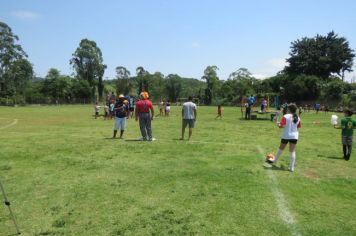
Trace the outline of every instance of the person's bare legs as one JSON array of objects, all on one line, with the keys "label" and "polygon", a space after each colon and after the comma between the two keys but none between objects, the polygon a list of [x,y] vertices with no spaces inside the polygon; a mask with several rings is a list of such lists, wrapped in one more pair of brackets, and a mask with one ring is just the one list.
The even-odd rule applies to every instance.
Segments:
[{"label": "person's bare legs", "polygon": [[281,155],[282,155],[283,151],[285,148],[287,144],[281,143],[280,144],[280,145],[275,157],[275,160],[274,158],[273,163],[276,163]]},{"label": "person's bare legs", "polygon": [[192,128],[189,128],[189,135],[188,139],[189,141],[192,135]]},{"label": "person's bare legs", "polygon": [[290,155],[290,161],[289,170],[293,172],[294,171],[294,167],[296,158],[296,155],[295,150],[296,144],[290,143],[289,147]]},{"label": "person's bare legs", "polygon": [[182,127],[181,138],[181,140],[184,140],[185,129],[186,128]]}]

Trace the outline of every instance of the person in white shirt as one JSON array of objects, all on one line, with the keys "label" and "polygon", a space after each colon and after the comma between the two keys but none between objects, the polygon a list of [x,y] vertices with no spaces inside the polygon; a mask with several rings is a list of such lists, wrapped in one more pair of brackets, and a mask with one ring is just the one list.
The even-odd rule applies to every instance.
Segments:
[{"label": "person in white shirt", "polygon": [[296,157],[295,149],[299,136],[299,134],[298,129],[301,128],[301,120],[296,113],[297,111],[297,106],[294,104],[289,104],[288,107],[288,114],[284,115],[282,119],[281,118],[281,122],[277,123],[279,128],[284,128],[280,145],[276,155],[274,159],[272,160],[267,160],[268,163],[276,163],[281,155],[282,155],[283,151],[289,142],[290,162],[289,169],[292,173],[294,170],[295,163]]},{"label": "person in white shirt", "polygon": [[186,102],[183,104],[182,111],[182,131],[181,140],[184,140],[185,127],[186,128],[188,124],[189,126],[189,135],[188,140],[190,140],[192,134],[192,130],[194,127],[197,115],[197,108],[196,104],[191,101],[193,100],[192,96],[189,96],[188,98],[188,102]]}]

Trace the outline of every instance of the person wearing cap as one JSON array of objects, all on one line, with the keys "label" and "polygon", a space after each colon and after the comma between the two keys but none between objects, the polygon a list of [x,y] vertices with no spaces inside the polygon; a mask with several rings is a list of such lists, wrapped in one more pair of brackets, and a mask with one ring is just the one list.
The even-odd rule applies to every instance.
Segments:
[{"label": "person wearing cap", "polygon": [[114,127],[113,138],[116,138],[117,132],[120,127],[120,139],[122,139],[126,126],[126,119],[128,115],[128,107],[127,102],[124,97],[123,95],[119,95],[119,98],[115,105],[114,112],[115,110],[115,123]]},{"label": "person wearing cap", "polygon": [[140,100],[136,103],[135,116],[135,120],[138,121],[139,119],[139,124],[142,137],[141,140],[144,141],[153,141],[154,139],[152,136],[151,120],[153,120],[154,114],[154,109],[152,103],[149,99],[149,96],[147,92],[142,92],[140,95]]}]

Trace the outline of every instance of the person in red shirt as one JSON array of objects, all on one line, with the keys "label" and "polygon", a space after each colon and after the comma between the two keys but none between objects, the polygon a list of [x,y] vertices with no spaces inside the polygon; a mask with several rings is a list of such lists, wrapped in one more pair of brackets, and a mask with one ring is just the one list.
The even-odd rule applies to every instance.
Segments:
[{"label": "person in red shirt", "polygon": [[148,98],[149,98],[149,96],[147,92],[142,92],[140,95],[141,99],[136,103],[135,116],[135,120],[138,121],[139,119],[139,124],[142,137],[140,140],[145,141],[150,140],[148,141],[153,141],[155,140],[152,135],[151,121],[153,120],[154,114],[154,109],[152,103]]},{"label": "person in red shirt", "polygon": [[221,120],[222,118],[222,113],[223,109],[222,109],[221,105],[218,105],[217,110],[217,117],[215,119],[219,118],[219,116]]}]

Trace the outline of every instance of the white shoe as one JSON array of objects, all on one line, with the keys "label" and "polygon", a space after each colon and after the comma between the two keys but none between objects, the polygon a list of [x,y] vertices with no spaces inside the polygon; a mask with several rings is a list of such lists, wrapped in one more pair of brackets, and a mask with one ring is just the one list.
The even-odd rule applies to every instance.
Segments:
[{"label": "white shoe", "polygon": [[156,141],[156,138],[150,138],[149,141]]}]

